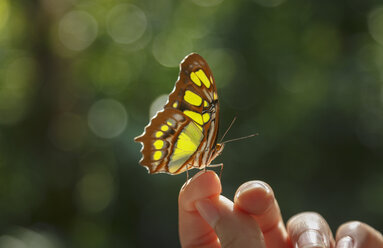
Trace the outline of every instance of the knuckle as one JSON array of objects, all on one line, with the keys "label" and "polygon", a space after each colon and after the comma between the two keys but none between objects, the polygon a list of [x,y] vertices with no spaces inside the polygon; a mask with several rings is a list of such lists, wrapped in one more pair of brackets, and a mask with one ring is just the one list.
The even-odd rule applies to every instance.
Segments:
[{"label": "knuckle", "polygon": [[224,218],[220,218],[217,222],[214,228],[215,232],[219,238],[222,248],[248,247],[257,247],[263,242],[264,242],[262,234],[257,223],[252,218],[244,222],[240,222],[245,225],[238,225],[240,224]]}]

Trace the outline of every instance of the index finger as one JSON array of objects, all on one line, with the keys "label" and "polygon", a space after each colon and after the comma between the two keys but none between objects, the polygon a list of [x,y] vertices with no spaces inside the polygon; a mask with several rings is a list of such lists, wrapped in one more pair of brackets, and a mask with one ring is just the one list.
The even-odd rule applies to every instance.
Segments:
[{"label": "index finger", "polygon": [[221,192],[221,185],[218,176],[212,171],[202,171],[198,173],[184,185],[181,189],[179,196],[179,233],[181,245],[183,247],[220,247],[218,239],[214,231],[205,220],[201,217],[194,204],[197,200],[207,198],[217,198]]}]

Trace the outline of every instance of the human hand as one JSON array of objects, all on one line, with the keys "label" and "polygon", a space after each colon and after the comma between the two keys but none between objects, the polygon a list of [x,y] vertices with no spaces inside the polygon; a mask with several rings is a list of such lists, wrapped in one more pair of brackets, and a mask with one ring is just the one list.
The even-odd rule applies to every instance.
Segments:
[{"label": "human hand", "polygon": [[[358,248],[383,248],[383,238],[382,234],[373,228],[366,224],[358,221],[351,221],[343,224],[337,229],[335,241],[331,232],[330,228],[323,217],[316,213],[310,212],[305,212],[292,217],[287,224],[287,228],[289,236],[294,243],[299,244],[298,247],[315,247]],[[318,246],[313,246],[312,244],[316,244]]]},{"label": "human hand", "polygon": [[[179,199],[179,234],[182,247],[234,247],[286,248],[297,247],[302,248],[307,247],[346,248],[383,248],[383,239],[381,234],[369,226],[359,222],[349,222],[339,227],[335,242],[327,222],[319,214],[307,212],[292,217],[288,222],[286,230],[278,205],[271,188],[266,183],[259,181],[250,181],[240,186],[235,195],[233,202],[221,195],[221,187],[220,180],[213,171],[198,173],[181,188]],[[350,240],[352,245],[347,246]]]},{"label": "human hand", "polygon": [[179,197],[179,230],[180,240],[182,247],[196,247],[200,248],[205,247],[213,248],[218,247],[257,247],[261,248],[268,247],[291,247],[280,213],[279,208],[270,187],[264,183],[257,181],[253,181],[242,185],[237,191],[234,202],[221,195],[221,185],[218,176],[212,171],[198,172],[193,178],[182,187]]}]

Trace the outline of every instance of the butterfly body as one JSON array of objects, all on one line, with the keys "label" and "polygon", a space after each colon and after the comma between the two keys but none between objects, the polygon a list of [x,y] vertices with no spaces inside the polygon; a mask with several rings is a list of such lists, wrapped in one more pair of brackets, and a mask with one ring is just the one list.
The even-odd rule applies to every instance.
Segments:
[{"label": "butterfly body", "polygon": [[223,151],[223,144],[218,144],[217,140],[219,113],[219,102],[215,82],[210,69],[206,61],[198,54],[192,53],[183,60],[180,65],[180,73],[173,91],[170,93],[169,98],[163,109],[156,114],[152,119],[141,136],[135,138],[135,141],[143,144],[141,151],[143,156],[139,163],[148,168],[149,173],[161,173],[178,174],[192,168],[197,168],[202,169],[209,166],[214,159]]}]

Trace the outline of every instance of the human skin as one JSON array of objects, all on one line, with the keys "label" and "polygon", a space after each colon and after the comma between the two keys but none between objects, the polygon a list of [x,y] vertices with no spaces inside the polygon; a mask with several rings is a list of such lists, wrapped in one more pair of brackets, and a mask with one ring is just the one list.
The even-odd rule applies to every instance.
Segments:
[{"label": "human skin", "polygon": [[179,231],[181,246],[185,248],[216,248],[220,247],[227,248],[245,247],[274,248],[314,248],[318,247],[335,248],[383,248],[383,239],[380,233],[366,224],[357,221],[345,223],[339,227],[335,239],[326,221],[321,215],[311,212],[306,212],[293,216],[287,223],[287,229],[282,218],[278,204],[269,185],[260,181],[250,181],[243,184],[239,187],[232,201],[221,195],[221,184],[217,175],[212,171],[200,171],[181,188],[179,199]]}]

